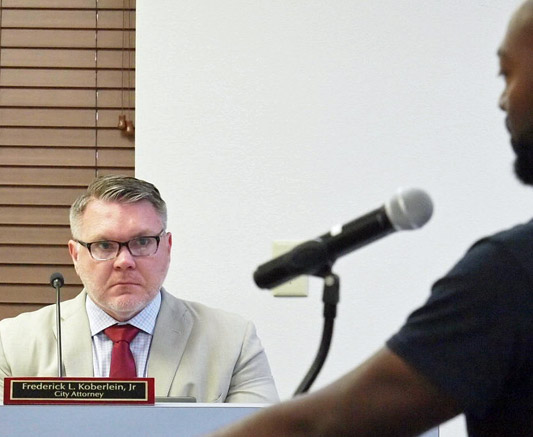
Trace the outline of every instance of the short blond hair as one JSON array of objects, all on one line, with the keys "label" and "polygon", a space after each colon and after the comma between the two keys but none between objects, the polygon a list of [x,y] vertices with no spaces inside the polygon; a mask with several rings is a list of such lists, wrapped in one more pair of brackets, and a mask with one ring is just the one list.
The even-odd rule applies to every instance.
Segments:
[{"label": "short blond hair", "polygon": [[87,189],[87,191],[75,200],[70,209],[70,213],[69,217],[72,236],[75,238],[79,237],[81,222],[81,218],[88,204],[93,200],[100,200],[127,203],[134,203],[146,200],[152,204],[159,215],[162,221],[164,229],[166,229],[167,221],[167,209],[165,201],[162,198],[158,189],[152,184],[146,181],[132,177],[120,175],[107,175],[98,177],[91,182]]}]

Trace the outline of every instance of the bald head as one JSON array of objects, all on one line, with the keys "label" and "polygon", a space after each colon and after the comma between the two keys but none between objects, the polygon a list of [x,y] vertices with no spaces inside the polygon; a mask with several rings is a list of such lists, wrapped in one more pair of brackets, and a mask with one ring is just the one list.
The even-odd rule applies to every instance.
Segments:
[{"label": "bald head", "polygon": [[516,38],[523,43],[529,45],[533,45],[533,0],[526,0],[517,10],[513,15],[509,24],[507,37],[511,37]]}]

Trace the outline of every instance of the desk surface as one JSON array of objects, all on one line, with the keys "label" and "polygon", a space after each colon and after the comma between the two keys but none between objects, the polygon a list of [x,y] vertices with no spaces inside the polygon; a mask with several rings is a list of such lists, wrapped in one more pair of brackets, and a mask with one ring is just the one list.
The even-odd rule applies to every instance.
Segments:
[{"label": "desk surface", "polygon": [[[0,406],[0,435],[22,437],[30,436],[49,437],[60,437],[64,436],[87,437],[99,436],[156,437],[162,436],[191,437],[200,436],[256,412],[263,405],[251,404],[189,404],[157,403],[153,406],[107,405],[18,405]],[[425,433],[422,437],[438,437],[438,429]]]},{"label": "desk surface", "polygon": [[98,405],[48,405],[0,406],[1,435],[18,437],[35,436],[46,437],[69,436],[81,437],[98,435],[103,437],[112,436],[144,437],[171,436],[186,437],[199,436],[227,424],[235,421],[258,410],[261,405],[199,404],[177,404],[165,403],[152,406]]}]

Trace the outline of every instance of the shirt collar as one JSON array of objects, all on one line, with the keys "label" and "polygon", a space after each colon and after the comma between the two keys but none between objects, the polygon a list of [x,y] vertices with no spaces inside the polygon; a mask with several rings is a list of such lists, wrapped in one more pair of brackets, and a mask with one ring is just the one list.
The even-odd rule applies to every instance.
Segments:
[{"label": "shirt collar", "polygon": [[89,295],[87,295],[86,304],[86,308],[90,326],[91,336],[93,336],[101,332],[108,327],[117,324],[123,324],[127,323],[132,325],[151,335],[152,335],[155,327],[155,324],[161,303],[161,292],[159,292],[145,308],[138,314],[128,321],[123,322],[119,322],[109,315],[98,306],[94,302]]}]

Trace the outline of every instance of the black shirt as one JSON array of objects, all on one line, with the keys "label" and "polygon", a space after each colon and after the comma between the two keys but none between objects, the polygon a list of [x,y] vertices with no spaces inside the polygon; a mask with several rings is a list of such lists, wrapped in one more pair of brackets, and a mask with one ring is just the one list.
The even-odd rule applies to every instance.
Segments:
[{"label": "black shirt", "polygon": [[533,436],[533,221],[478,241],[446,276],[435,283],[430,297],[424,306],[412,313],[403,328],[386,343],[388,347],[416,369],[444,392],[456,399],[463,408],[470,436]]}]

